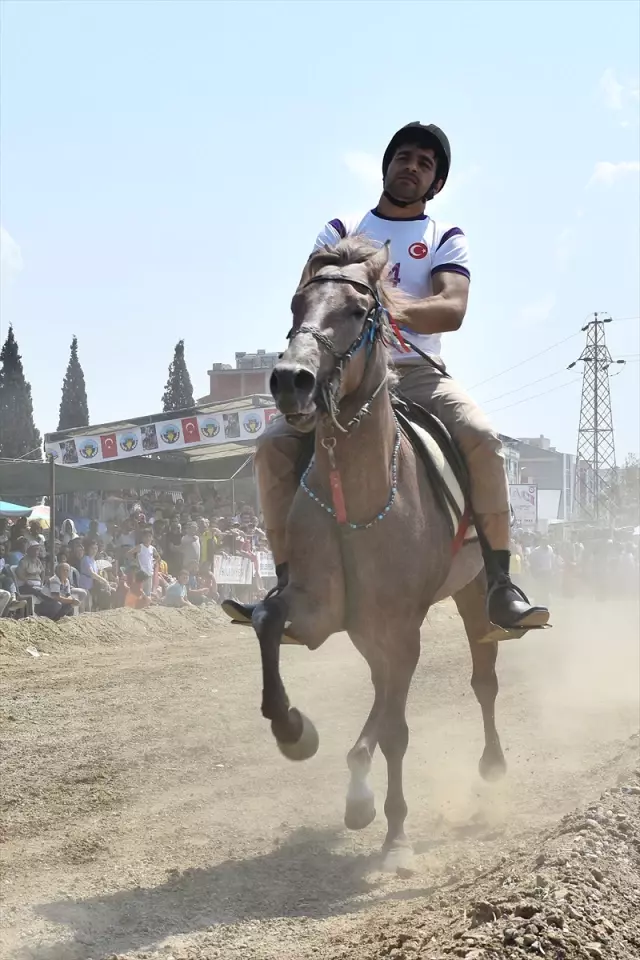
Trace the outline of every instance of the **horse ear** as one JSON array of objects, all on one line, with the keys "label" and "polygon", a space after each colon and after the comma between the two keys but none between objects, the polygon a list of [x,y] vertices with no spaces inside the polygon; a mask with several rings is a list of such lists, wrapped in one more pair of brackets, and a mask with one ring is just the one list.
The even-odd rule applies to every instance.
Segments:
[{"label": "horse ear", "polygon": [[305,265],[298,285],[298,289],[306,284],[311,277],[312,273],[311,272],[310,262],[312,258],[313,254],[311,254],[308,259]]},{"label": "horse ear", "polygon": [[390,241],[386,241],[384,245],[367,261],[367,268],[370,280],[372,285],[378,282],[383,275],[389,259],[390,249]]}]

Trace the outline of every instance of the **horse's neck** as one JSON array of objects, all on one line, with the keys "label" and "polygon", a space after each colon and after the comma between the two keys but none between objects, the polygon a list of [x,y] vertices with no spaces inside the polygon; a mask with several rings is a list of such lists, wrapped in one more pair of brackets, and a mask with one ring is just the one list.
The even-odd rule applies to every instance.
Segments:
[{"label": "horse's neck", "polygon": [[[327,421],[316,433],[314,472],[324,491],[329,492],[330,460],[322,442],[327,436],[335,436],[335,462],[341,477],[348,520],[357,523],[368,522],[385,506],[390,494],[390,468],[396,437],[396,426],[386,383],[373,401],[369,413],[345,435]],[[341,403],[340,422],[344,427],[354,417],[372,395],[386,374],[386,357],[370,362],[360,387]]]}]

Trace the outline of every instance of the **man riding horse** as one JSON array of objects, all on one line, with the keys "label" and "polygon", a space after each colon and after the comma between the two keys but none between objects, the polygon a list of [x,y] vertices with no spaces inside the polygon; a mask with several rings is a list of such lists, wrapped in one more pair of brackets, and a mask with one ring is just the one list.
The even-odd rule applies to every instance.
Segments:
[{"label": "man riding horse", "polygon": [[[390,246],[390,281],[408,297],[402,333],[413,346],[392,351],[401,395],[436,415],[447,428],[462,453],[469,471],[471,504],[481,540],[488,582],[487,615],[492,624],[513,635],[548,624],[549,612],[544,606],[532,606],[524,594],[509,578],[510,509],[508,485],[500,439],[479,407],[447,373],[440,356],[441,334],[459,330],[466,312],[470,280],[467,240],[461,229],[435,222],[425,212],[426,203],[441,191],[449,174],[451,155],[449,140],[439,127],[413,122],[402,128],[392,137],[382,160],[383,192],[376,207],[361,217],[330,220],[319,234],[314,249],[335,245],[346,236],[360,235]],[[285,534],[286,521],[299,485],[300,468],[307,449],[306,434],[301,425],[281,417],[272,423],[259,442],[255,460],[261,502],[268,538],[274,555],[278,580],[276,595],[289,582]],[[251,622],[253,607],[228,599],[222,607],[236,622]]]}]

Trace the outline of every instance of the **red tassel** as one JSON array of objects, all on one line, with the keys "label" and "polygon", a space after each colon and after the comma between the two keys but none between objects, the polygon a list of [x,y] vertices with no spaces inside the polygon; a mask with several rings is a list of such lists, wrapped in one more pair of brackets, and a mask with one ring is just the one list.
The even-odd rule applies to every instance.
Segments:
[{"label": "red tassel", "polygon": [[404,352],[410,352],[411,348],[407,345],[403,337],[398,324],[393,317],[389,313],[389,318],[390,324],[399,343]]},{"label": "red tassel", "polygon": [[347,524],[347,519],[346,508],[340,473],[338,470],[331,470],[329,475],[332,494],[332,498],[336,521],[340,524]]}]

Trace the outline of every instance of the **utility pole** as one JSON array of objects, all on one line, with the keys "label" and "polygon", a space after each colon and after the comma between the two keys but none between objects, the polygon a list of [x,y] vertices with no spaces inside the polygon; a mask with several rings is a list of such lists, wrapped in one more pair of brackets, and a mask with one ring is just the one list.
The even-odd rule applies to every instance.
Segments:
[{"label": "utility pole", "polygon": [[609,385],[609,367],[613,364],[625,364],[624,360],[613,360],[606,344],[605,325],[613,320],[610,316],[594,312],[593,317],[581,330],[587,334],[585,346],[579,358],[570,364],[568,369],[572,368],[580,361],[584,361],[580,417],[578,434],[574,497],[574,518],[610,525],[616,513],[615,494],[616,467],[614,434]]}]

